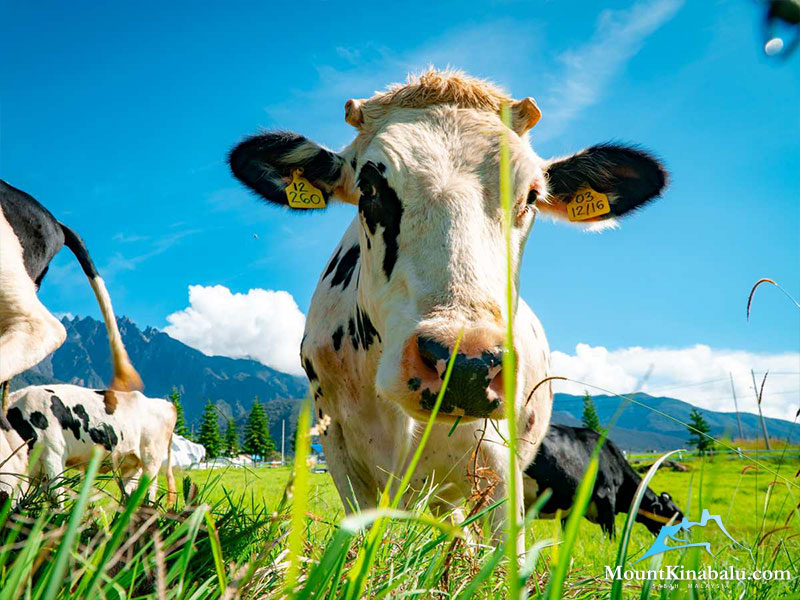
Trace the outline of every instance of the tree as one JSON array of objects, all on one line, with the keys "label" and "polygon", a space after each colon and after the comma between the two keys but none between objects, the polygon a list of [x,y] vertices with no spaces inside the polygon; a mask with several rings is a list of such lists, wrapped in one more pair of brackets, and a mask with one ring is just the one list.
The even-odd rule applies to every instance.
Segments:
[{"label": "tree", "polygon": [[237,427],[233,418],[228,418],[227,422],[227,426],[224,438],[224,446],[225,454],[230,457],[234,457],[238,456],[240,452],[239,435],[238,427]]},{"label": "tree", "polygon": [[222,438],[220,434],[218,422],[218,413],[215,405],[212,401],[208,400],[205,406],[201,421],[200,432],[196,441],[205,447],[207,458],[215,458],[220,456],[224,447]]},{"label": "tree", "polygon": [[275,446],[269,434],[268,419],[263,407],[256,397],[246,423],[244,431],[244,442],[243,447],[244,451],[252,455],[257,455],[264,459],[271,453],[275,451]]},{"label": "tree", "polygon": [[710,433],[710,428],[703,416],[696,408],[693,408],[689,416],[690,423],[688,427],[689,433],[689,439],[688,444],[695,447],[701,455],[714,446],[712,440],[704,434]]},{"label": "tree", "polygon": [[583,400],[583,405],[582,422],[585,427],[600,433],[604,430],[601,426],[591,395],[586,391]]},{"label": "tree", "polygon": [[180,400],[181,396],[177,388],[173,387],[168,399],[172,402],[176,409],[177,417],[174,433],[190,440],[190,433],[185,421],[184,409]]}]

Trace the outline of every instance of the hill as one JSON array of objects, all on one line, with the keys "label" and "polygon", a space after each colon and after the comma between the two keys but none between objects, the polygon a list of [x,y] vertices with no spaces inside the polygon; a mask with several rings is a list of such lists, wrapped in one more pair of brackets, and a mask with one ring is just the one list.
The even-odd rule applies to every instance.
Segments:
[{"label": "hill", "polygon": [[[230,415],[242,425],[256,395],[263,402],[270,421],[270,432],[279,448],[282,421],[286,420],[286,439],[291,435],[299,408],[300,400],[308,392],[306,379],[282,373],[252,360],[206,355],[151,327],[141,330],[129,319],[122,317],[118,321],[123,340],[133,363],[139,371],[145,384],[145,394],[165,398],[174,386],[181,392],[187,420],[190,426],[197,423],[208,398],[215,402],[221,414],[221,423]],[[105,325],[93,318],[62,319],[68,333],[65,344],[41,363],[14,380],[12,389],[32,385],[60,382],[100,388],[110,379],[111,368]],[[628,404],[610,437],[622,448],[631,451],[661,451],[685,446],[688,436],[685,426],[659,413],[664,413],[686,423],[693,405],[673,398],[634,394],[635,403]],[[583,407],[582,397],[556,393],[554,401],[553,422],[579,426]],[[711,428],[712,435],[734,434],[737,430],[735,413],[724,413],[700,409]],[[616,411],[620,401],[616,396],[593,396],[597,412],[602,424],[606,425]],[[771,437],[788,438],[793,424],[787,421],[767,418],[767,427]],[[741,413],[745,437],[754,438],[761,433],[758,415]]]},{"label": "hill", "polygon": [[[280,436],[280,420],[292,418],[298,410],[289,400],[303,397],[308,389],[306,379],[282,373],[252,360],[206,355],[152,327],[141,330],[129,319],[122,317],[117,320],[123,340],[132,361],[142,377],[147,396],[165,398],[175,386],[181,393],[187,421],[190,425],[198,421],[207,399],[215,401],[224,415],[242,419],[250,409],[254,397],[258,396],[267,405],[271,434]],[[90,317],[81,318],[61,319],[68,332],[67,342],[37,366],[13,380],[12,390],[29,385],[63,382],[89,387],[101,388],[110,380],[111,368],[105,324]]]}]

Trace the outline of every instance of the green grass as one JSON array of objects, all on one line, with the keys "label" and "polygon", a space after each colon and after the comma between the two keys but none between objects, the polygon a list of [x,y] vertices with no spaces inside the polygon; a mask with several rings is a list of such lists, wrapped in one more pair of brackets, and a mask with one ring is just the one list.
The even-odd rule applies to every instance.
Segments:
[{"label": "green grass", "polygon": [[[177,472],[179,488],[194,494],[190,481],[197,486],[197,496],[187,504],[182,493],[177,509],[158,513],[141,506],[135,496],[129,505],[118,506],[105,495],[94,494],[84,511],[76,511],[76,500],[69,500],[64,512],[50,509],[43,498],[31,498],[25,508],[12,513],[0,532],[0,600],[31,597],[74,598],[159,598],[160,588],[167,598],[219,598],[223,584],[242,598],[280,597],[283,590],[290,517],[283,491],[292,480],[290,467]],[[375,551],[364,593],[367,597],[419,597],[415,590],[430,590],[421,597],[456,597],[475,581],[478,597],[506,597],[507,572],[502,555],[490,547],[469,548],[463,542],[454,546],[448,519],[438,523],[425,509],[425,495],[414,505],[385,519],[385,527]],[[704,506],[721,517],[733,537],[752,549],[760,565],[768,565],[777,547],[775,568],[786,568],[797,574],[800,540],[795,513],[789,530],[778,531],[758,545],[765,533],[783,525],[800,498],[796,490],[783,485],[771,486],[774,476],[764,469],[744,469],[747,460],[718,457],[712,460],[686,459],[690,472],[658,471],[650,485],[655,492],[669,491],[678,505],[696,519]],[[326,575],[315,579],[326,586],[324,597],[342,597],[347,575],[376,515],[346,521],[329,474],[309,473],[299,589],[325,560]],[[542,547],[524,587],[533,598],[544,593],[555,561],[568,559],[563,597],[601,598],[610,596],[610,582],[603,580],[604,566],[614,564],[626,516],[617,516],[617,539],[607,540],[598,527],[581,518],[576,542],[568,557],[556,557],[557,546]],[[710,528],[696,539],[709,541],[718,558],[699,556],[700,565],[740,565],[747,553],[733,548],[715,529]],[[563,536],[559,522],[534,520],[525,527],[529,545]],[[797,580],[753,586],[745,597],[775,598],[800,592]],[[629,563],[644,551],[654,539],[644,527],[636,523],[628,540]],[[698,590],[696,598],[736,598],[741,588]],[[61,578],[55,578],[54,557],[60,547],[68,566]],[[690,553],[675,551],[663,555],[666,564],[691,559]],[[623,585],[624,597],[639,597],[643,584],[634,582]],[[690,590],[683,584],[663,597],[684,597]],[[212,516],[219,543],[209,532],[205,514]],[[128,544],[123,562],[113,562],[121,544]],[[791,478],[796,465],[784,465],[779,469]],[[780,468],[777,459],[765,462],[769,470]],[[74,523],[72,544],[67,537],[69,523]],[[651,597],[660,597],[664,590],[650,588]],[[89,489],[74,479],[75,490]],[[140,529],[151,518],[150,529]]]}]

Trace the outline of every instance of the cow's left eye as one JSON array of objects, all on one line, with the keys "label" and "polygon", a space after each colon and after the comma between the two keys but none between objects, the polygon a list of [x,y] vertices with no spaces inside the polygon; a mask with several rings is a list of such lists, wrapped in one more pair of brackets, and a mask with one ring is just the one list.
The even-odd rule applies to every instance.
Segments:
[{"label": "cow's left eye", "polygon": [[531,188],[528,195],[527,200],[527,204],[531,206],[534,205],[537,200],[539,196],[539,193],[537,189],[533,188]]}]

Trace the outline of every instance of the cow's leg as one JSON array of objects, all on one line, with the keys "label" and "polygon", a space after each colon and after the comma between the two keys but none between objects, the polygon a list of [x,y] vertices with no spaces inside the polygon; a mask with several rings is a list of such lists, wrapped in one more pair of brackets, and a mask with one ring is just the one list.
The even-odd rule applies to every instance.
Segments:
[{"label": "cow's leg", "polygon": [[63,326],[41,303],[36,294],[36,287],[25,269],[22,250],[20,243],[6,219],[0,214],[0,291],[0,381],[6,381],[38,363],[60,346],[66,338],[66,332]]},{"label": "cow's leg", "polygon": [[[507,501],[490,514],[493,534],[493,538],[497,541],[503,538],[508,520],[513,517],[519,525],[519,533],[516,540],[517,557],[520,561],[524,560],[525,548],[525,534],[523,526],[524,506],[524,491],[521,465],[518,461],[516,471],[514,475],[516,479],[516,514],[510,516],[509,511],[510,505]],[[484,444],[480,451],[483,458],[483,464],[494,472],[500,478],[489,496],[490,504],[505,499],[508,494],[508,485],[510,478],[508,471],[508,451],[504,444]]]},{"label": "cow's leg", "polygon": [[348,453],[346,443],[341,425],[334,420],[327,429],[322,441],[330,472],[347,514],[376,506],[379,492],[377,485],[352,459]]},{"label": "cow's leg", "polygon": [[64,502],[62,486],[56,486],[55,482],[62,477],[66,469],[62,453],[44,450],[40,459],[43,485],[47,486],[49,495],[57,507],[63,507]]}]

